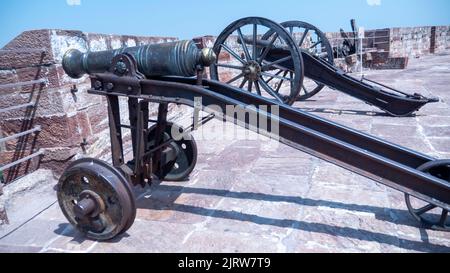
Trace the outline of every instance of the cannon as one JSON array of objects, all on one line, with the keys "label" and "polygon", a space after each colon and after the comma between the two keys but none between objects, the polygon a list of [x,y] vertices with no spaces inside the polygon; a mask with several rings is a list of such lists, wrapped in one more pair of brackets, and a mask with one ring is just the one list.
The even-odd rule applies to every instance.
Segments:
[{"label": "cannon", "polygon": [[[170,75],[187,76],[194,76],[198,66],[203,66],[208,65],[215,61],[215,56],[212,51],[208,49],[198,50],[195,44],[191,41],[185,40],[185,41],[138,46],[106,51],[92,52],[83,53],[76,49],[71,49],[65,53],[62,63],[64,71],[71,77],[77,79],[88,73],[89,74],[107,71],[110,67],[111,62],[114,57],[123,54],[129,54],[135,59],[138,71],[144,75],[149,77],[154,76]],[[122,74],[127,73],[125,63],[119,62],[117,66],[113,68],[115,72]]]},{"label": "cannon", "polygon": [[272,24],[260,18],[251,17],[235,21],[226,28],[218,37],[214,45],[213,50],[218,57],[224,54],[229,55],[231,60],[225,60],[218,58],[210,68],[211,78],[281,102],[291,105],[297,101],[310,98],[319,92],[326,86],[349,95],[381,109],[391,116],[409,116],[427,103],[438,102],[438,98],[428,98],[417,93],[409,94],[366,78],[357,79],[345,73],[333,65],[333,50],[325,34],[313,25],[299,21],[290,21],[280,24],[287,30],[294,43],[288,43],[288,38]]},{"label": "cannon", "polygon": [[[64,215],[73,226],[88,237],[95,240],[108,240],[125,232],[133,224],[136,214],[135,200],[131,189],[135,186],[144,186],[166,180],[181,181],[188,179],[195,166],[197,158],[197,145],[191,134],[195,129],[214,118],[235,123],[245,128],[270,137],[290,146],[330,162],[400,191],[404,193],[406,205],[412,216],[420,222],[423,227],[449,231],[448,212],[450,208],[450,160],[440,160],[383,140],[292,107],[282,102],[261,96],[221,82],[205,78],[204,68],[215,63],[218,56],[209,50],[194,49],[192,40],[171,43],[151,45],[153,53],[137,48],[81,54],[72,50],[67,52],[63,60],[65,71],[76,78],[86,72],[90,75],[91,87],[87,93],[106,97],[110,132],[112,164],[93,158],[85,158],[74,161],[65,169],[56,186],[58,201]],[[167,121],[168,107],[170,103],[187,105],[194,108],[192,126],[185,128]],[[295,45],[293,38],[283,26],[262,18],[250,18],[248,22],[258,21],[276,31],[286,44]],[[125,162],[122,130],[131,130],[132,159]],[[119,97],[128,98],[129,124],[122,124]],[[149,120],[149,102],[158,103],[157,120]],[[179,65],[186,62],[180,60],[189,60],[189,73],[185,74]],[[290,53],[300,56],[299,47],[291,46]],[[230,108],[246,110],[244,115],[226,110]],[[210,114],[200,120],[198,111],[204,111]],[[183,42],[188,50],[175,50]],[[297,66],[302,60],[298,58],[291,61]],[[175,59],[182,62],[168,62]],[[161,70],[169,75],[161,75]],[[421,205],[417,207],[417,199]]]},{"label": "cannon", "polygon": [[358,39],[358,32],[355,19],[351,19],[350,23],[352,30],[352,39],[348,36],[346,32],[341,28],[340,29],[340,35],[343,40],[341,45],[339,45],[333,50],[334,52],[334,56],[336,57],[340,55],[346,57],[357,53]]}]

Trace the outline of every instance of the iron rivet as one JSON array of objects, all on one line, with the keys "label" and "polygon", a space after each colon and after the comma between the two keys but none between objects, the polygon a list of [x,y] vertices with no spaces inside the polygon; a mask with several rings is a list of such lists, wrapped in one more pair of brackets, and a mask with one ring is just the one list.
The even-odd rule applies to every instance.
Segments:
[{"label": "iron rivet", "polygon": [[94,88],[96,89],[100,89],[102,87],[102,83],[101,82],[97,80],[97,81],[94,82]]},{"label": "iron rivet", "polygon": [[116,63],[115,70],[115,71],[121,75],[125,74],[127,71],[128,70],[126,65],[121,59],[120,61]]}]

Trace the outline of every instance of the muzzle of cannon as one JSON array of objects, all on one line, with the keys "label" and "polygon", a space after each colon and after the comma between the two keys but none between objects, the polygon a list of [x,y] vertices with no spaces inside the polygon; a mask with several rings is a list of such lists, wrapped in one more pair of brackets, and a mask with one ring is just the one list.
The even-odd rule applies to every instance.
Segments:
[{"label": "muzzle of cannon", "polygon": [[[216,60],[214,52],[210,49],[198,49],[194,42],[189,40],[180,41],[124,48],[113,50],[83,53],[76,49],[71,49],[65,53],[62,63],[65,71],[71,78],[79,78],[86,74],[99,73],[105,72],[109,70],[112,61],[115,56],[126,53],[132,56],[136,61],[138,70],[147,77],[168,75],[177,76],[184,76],[186,77],[195,76],[198,66],[202,67],[208,66]],[[126,67],[119,64],[114,68],[118,73],[125,72]]]}]

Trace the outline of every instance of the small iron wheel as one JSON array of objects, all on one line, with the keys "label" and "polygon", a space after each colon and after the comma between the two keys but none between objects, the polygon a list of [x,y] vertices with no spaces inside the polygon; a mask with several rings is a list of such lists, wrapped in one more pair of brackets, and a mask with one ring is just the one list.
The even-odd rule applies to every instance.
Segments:
[{"label": "small iron wheel", "polygon": [[[176,160],[167,164],[163,168],[163,176],[165,177],[160,178],[168,181],[186,181],[190,174],[194,170],[197,160],[197,146],[194,138],[192,135],[188,135],[188,136],[175,141],[171,144],[176,145],[176,149],[178,152]],[[174,138],[172,133],[179,134],[183,133],[181,127],[168,121],[164,135],[163,141],[167,141]],[[149,128],[147,149],[149,150],[153,148],[154,144],[156,124]]]},{"label": "small iron wheel", "polygon": [[[438,207],[437,206],[423,201],[409,195],[410,194],[405,194],[405,200],[408,210],[412,216],[422,224],[426,228],[437,230],[446,231],[450,231],[450,219],[448,216],[448,210]],[[450,182],[450,160],[436,160],[424,164],[417,169],[421,171],[426,172],[439,178]]]},{"label": "small iron wheel", "polygon": [[71,163],[66,169],[59,180],[57,187],[57,196],[60,208],[67,219],[76,229],[91,239],[102,241],[111,239],[127,230],[133,224],[136,214],[135,202],[131,188],[127,180],[120,171],[107,163],[97,159],[88,158],[84,158]]},{"label": "small iron wheel", "polygon": [[[308,23],[300,21],[288,21],[280,24],[287,29],[294,40],[299,47],[301,51],[305,51],[311,54],[317,58],[321,59],[330,64],[334,65],[333,49],[326,35],[318,28]],[[325,87],[324,85],[306,77],[303,82],[302,89],[297,99],[299,101],[305,100],[313,96],[319,92]]]},{"label": "small iron wheel", "polygon": [[[235,87],[284,103],[291,105],[295,102],[300,92],[303,80],[304,74],[303,60],[299,48],[287,31],[279,24],[267,19],[258,17],[248,17],[236,21],[229,25],[218,37],[213,48],[213,50],[218,57],[215,63],[210,66],[211,79],[224,82]],[[282,49],[287,51],[289,55],[283,55],[269,62],[265,60],[270,50]],[[272,68],[280,66],[287,62],[291,63],[290,68],[278,73]],[[285,83],[275,87],[269,82],[279,80]],[[262,41],[261,37],[270,30],[271,34],[266,36]]]}]

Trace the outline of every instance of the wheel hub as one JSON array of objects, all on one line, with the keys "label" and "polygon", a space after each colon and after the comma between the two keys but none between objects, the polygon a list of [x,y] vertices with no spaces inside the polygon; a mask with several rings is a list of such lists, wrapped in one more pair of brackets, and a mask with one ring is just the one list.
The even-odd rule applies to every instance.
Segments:
[{"label": "wheel hub", "polygon": [[[197,160],[197,148],[196,143],[194,138],[191,134],[188,138],[184,138],[175,141],[171,143],[172,148],[176,150],[177,155],[175,160],[167,163],[163,168],[163,172],[160,178],[169,181],[182,181],[186,180],[189,175],[193,170],[196,164]],[[168,121],[164,135],[164,142],[176,136],[172,135],[172,129],[174,133],[175,132],[181,133],[181,127]],[[155,146],[154,142],[156,125],[153,125],[149,130],[147,146],[147,150],[151,149]]]},{"label": "wheel hub", "polygon": [[244,67],[244,70],[243,70],[245,78],[251,81],[257,81],[260,75],[261,71],[261,67],[259,63],[255,61],[251,60],[253,61],[249,61]]},{"label": "wheel hub", "polygon": [[73,162],[67,167],[58,182],[57,191],[58,202],[61,208],[63,213],[70,223],[79,231],[85,234],[89,238],[102,241],[110,239],[121,233],[125,232],[131,225],[134,221],[136,210],[133,194],[128,181],[119,170],[105,162],[96,159],[88,158],[84,158]]},{"label": "wheel hub", "polygon": [[81,219],[84,218],[94,218],[96,217],[105,210],[105,205],[102,199],[98,194],[94,192],[89,190],[84,190],[79,196],[78,201],[74,205],[73,209],[76,216]]}]

